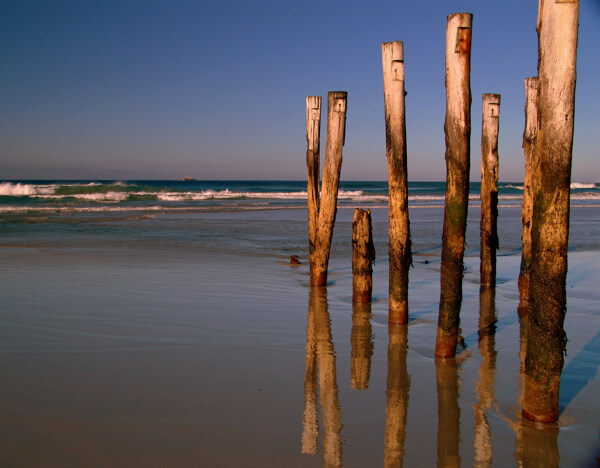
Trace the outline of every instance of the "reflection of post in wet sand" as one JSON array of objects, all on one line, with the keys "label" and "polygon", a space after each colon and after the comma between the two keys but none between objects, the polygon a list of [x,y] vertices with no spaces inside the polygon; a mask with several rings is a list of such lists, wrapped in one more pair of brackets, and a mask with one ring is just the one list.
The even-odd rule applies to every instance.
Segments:
[{"label": "reflection of post in wet sand", "polygon": [[371,303],[363,303],[353,302],[353,309],[351,339],[351,385],[353,389],[360,390],[364,390],[368,388],[370,375],[371,359],[373,352],[373,342],[371,320]]},{"label": "reflection of post in wet sand", "polygon": [[549,468],[558,468],[560,459],[557,441],[559,431],[559,427],[554,424],[541,424],[522,419],[516,423],[515,429],[517,436],[515,447],[515,457],[518,467],[529,468],[536,468],[540,467]]},{"label": "reflection of post in wet sand", "polygon": [[435,358],[438,406],[438,425],[437,448],[437,466],[447,468],[460,467],[459,443],[460,439],[460,408],[458,402],[459,393],[458,378],[458,370],[456,357],[447,359]]},{"label": "reflection of post in wet sand", "polygon": [[[528,421],[519,414],[519,419],[511,424],[516,435],[515,450],[514,456],[518,467],[529,468],[539,467],[558,468],[560,459],[557,441],[559,431],[558,425],[553,424],[545,424]],[[525,367],[525,358],[527,342],[527,330],[528,326],[527,307],[519,309],[520,333],[520,349],[519,354],[520,362],[519,405],[521,409],[523,402]]]},{"label": "reflection of post in wet sand", "polygon": [[327,306],[326,287],[312,287],[310,291],[309,302],[307,334],[307,347],[305,383],[305,407],[303,420],[302,453],[315,454],[318,450],[317,446],[318,430],[317,405],[317,374],[320,385],[320,396],[323,419],[323,449],[324,467],[337,467],[342,466],[342,455],[340,435],[341,425],[335,359],[331,331],[331,324]]},{"label": "reflection of post in wet sand", "polygon": [[474,446],[476,467],[492,467],[493,452],[491,444],[491,435],[486,413],[492,406],[494,399],[494,384],[496,353],[495,348],[495,330],[497,321],[495,307],[495,288],[482,285],[480,289],[479,341],[478,345],[482,360],[479,370],[476,391],[478,400],[474,407],[475,417]]},{"label": "reflection of post in wet sand", "polygon": [[385,468],[403,467],[404,447],[406,435],[406,425],[410,385],[410,377],[407,370],[407,325],[397,325],[389,324],[388,366],[387,385],[387,396],[386,419],[384,463]]}]

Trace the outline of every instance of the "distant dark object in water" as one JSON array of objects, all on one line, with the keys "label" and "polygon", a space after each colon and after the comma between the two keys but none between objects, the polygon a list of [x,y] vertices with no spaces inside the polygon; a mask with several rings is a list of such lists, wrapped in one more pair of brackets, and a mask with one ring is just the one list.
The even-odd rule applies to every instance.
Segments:
[{"label": "distant dark object in water", "polygon": [[195,181],[198,180],[194,178],[189,176],[186,176],[181,178],[180,177],[179,181]]},{"label": "distant dark object in water", "polygon": [[292,255],[290,258],[290,265],[299,265],[302,263],[299,260],[298,255]]},{"label": "distant dark object in water", "polygon": [[429,261],[426,259],[425,258],[424,264],[429,264]]}]

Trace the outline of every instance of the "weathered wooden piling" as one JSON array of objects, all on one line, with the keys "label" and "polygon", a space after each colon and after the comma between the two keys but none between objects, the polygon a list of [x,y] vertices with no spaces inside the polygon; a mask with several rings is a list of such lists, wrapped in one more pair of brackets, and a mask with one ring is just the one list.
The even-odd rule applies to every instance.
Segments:
[{"label": "weathered wooden piling", "polygon": [[410,377],[407,366],[407,325],[401,325],[389,324],[388,329],[389,334],[388,349],[387,397],[384,460],[384,468],[403,467],[404,447],[406,436],[406,428],[410,387]]},{"label": "weathered wooden piling", "polygon": [[308,212],[309,239],[310,269],[313,270],[313,263],[312,259],[316,244],[319,213],[319,202],[320,198],[319,191],[320,169],[320,138],[321,104],[322,98],[319,96],[306,96],[306,128],[307,150],[306,156],[307,172],[307,190]]},{"label": "weathered wooden piling", "polygon": [[538,77],[531,77],[524,80],[525,88],[525,126],[523,136],[523,143],[525,162],[525,170],[524,187],[521,212],[522,234],[522,252],[519,279],[518,284],[520,295],[519,312],[524,312],[528,309],[529,301],[529,294],[531,259],[531,226],[533,211],[533,189],[535,169],[535,141],[537,133],[538,119],[537,113],[538,85]]},{"label": "weathered wooden piling", "polygon": [[362,303],[371,302],[372,292],[372,265],[375,258],[375,251],[373,241],[370,210],[355,209],[352,227],[352,243],[353,249],[352,260],[353,282],[353,302],[360,302]]},{"label": "weathered wooden piling", "polygon": [[408,324],[408,291],[409,269],[412,263],[410,228],[408,206],[406,129],[405,118],[405,99],[403,43],[399,41],[382,43],[382,56],[386,133],[386,153],[388,165],[389,219],[389,324]]},{"label": "weathered wooden piling", "polygon": [[566,309],[566,284],[572,150],[573,143],[577,40],[579,9],[579,0],[540,0],[537,26],[539,42],[538,76],[539,80],[538,111],[538,132],[535,143],[535,183],[533,187],[533,198],[534,202],[531,234],[532,238],[529,318],[525,375],[523,414],[527,419],[543,422],[555,422],[558,418],[558,403],[560,380],[566,346],[566,336],[563,326]]},{"label": "weathered wooden piling", "polygon": [[[327,281],[327,270],[334,224],[336,215],[338,190],[342,159],[342,148],[344,144],[347,96],[347,92],[335,91],[328,93],[328,106],[326,152],[321,193],[318,209],[313,204],[313,208],[309,208],[309,227],[310,225],[310,212],[319,211],[314,246],[310,256],[310,273],[312,286],[324,286]],[[318,192],[314,187],[318,187],[318,170],[317,168],[316,184],[308,188],[309,191]],[[313,175],[308,178],[315,180],[313,167]],[[309,243],[310,239],[310,226],[309,228]]]},{"label": "weathered wooden piling", "polygon": [[371,321],[371,302],[365,303],[354,302],[352,305],[353,313],[352,318],[351,341],[351,388],[357,390],[364,390],[368,389],[370,377],[371,361],[374,346]]},{"label": "weathered wooden piling", "polygon": [[495,286],[496,278],[496,255],[499,245],[497,230],[498,204],[498,143],[500,98],[500,94],[482,94],[482,126],[481,149],[482,153],[481,188],[480,248],[480,281],[482,285]]},{"label": "weathered wooden piling", "polygon": [[468,205],[470,158],[471,102],[470,79],[470,60],[472,15],[468,13],[457,13],[448,16],[446,36],[446,116],[444,125],[446,140],[446,162],[447,172],[442,247],[441,270],[441,286],[438,325],[436,339],[435,356],[443,358],[455,356],[458,337],[459,316],[462,298],[463,259]]}]

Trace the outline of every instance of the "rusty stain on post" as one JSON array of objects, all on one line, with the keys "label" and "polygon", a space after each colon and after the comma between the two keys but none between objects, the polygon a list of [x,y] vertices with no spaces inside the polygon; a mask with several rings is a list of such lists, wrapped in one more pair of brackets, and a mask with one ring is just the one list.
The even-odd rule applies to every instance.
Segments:
[{"label": "rusty stain on post", "polygon": [[408,324],[408,291],[409,269],[412,263],[410,228],[408,206],[407,157],[406,140],[404,66],[403,43],[399,41],[382,43],[382,56],[386,134],[386,154],[388,166],[389,220],[389,324]]},{"label": "rusty stain on post", "polygon": [[455,356],[458,338],[459,318],[462,296],[463,259],[468,205],[470,160],[471,102],[470,77],[470,50],[472,15],[468,13],[458,13],[448,16],[446,37],[446,116],[444,125],[446,140],[446,165],[447,169],[441,264],[441,286],[438,325],[436,339],[435,356],[443,358]]},{"label": "rusty stain on post", "polygon": [[495,286],[496,278],[496,252],[499,246],[497,231],[498,203],[498,141],[500,98],[500,94],[482,94],[482,126],[481,149],[482,162],[481,175],[481,207],[480,230],[480,283],[484,285]]}]

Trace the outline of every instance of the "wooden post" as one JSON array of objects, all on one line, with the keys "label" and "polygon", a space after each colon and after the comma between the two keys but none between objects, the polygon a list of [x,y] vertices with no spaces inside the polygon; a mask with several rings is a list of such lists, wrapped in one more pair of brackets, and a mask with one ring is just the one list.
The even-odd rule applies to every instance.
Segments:
[{"label": "wooden post", "polygon": [[496,278],[496,251],[499,246],[497,231],[498,203],[498,141],[500,98],[500,94],[482,94],[482,133],[481,142],[482,160],[481,183],[481,207],[480,230],[480,281],[482,285],[495,286]]},{"label": "wooden post", "polygon": [[320,203],[315,246],[311,259],[311,286],[322,286],[326,284],[327,278],[327,271],[331,242],[337,207],[337,199],[342,159],[342,148],[344,143],[347,96],[346,92],[336,91],[328,93],[328,105],[326,153]]},{"label": "wooden post", "polygon": [[407,367],[407,326],[390,324],[388,328],[389,333],[388,350],[387,396],[384,461],[384,468],[403,467],[404,447],[406,436],[406,428],[410,386],[410,378]]},{"label": "wooden post", "polygon": [[386,153],[388,165],[389,219],[389,323],[398,324],[408,324],[408,289],[409,269],[412,263],[410,227],[408,210],[407,165],[404,71],[403,44],[400,40],[382,44],[382,55],[386,134]]},{"label": "wooden post", "polygon": [[540,0],[537,26],[539,42],[538,76],[539,80],[538,115],[538,132],[535,144],[535,183],[533,187],[533,198],[532,239],[529,320],[525,374],[523,414],[527,419],[543,422],[555,422],[558,418],[558,404],[560,381],[566,346],[566,336],[563,326],[566,309],[566,285],[572,149],[573,140],[579,0]]},{"label": "wooden post", "polygon": [[442,359],[436,358],[435,360],[437,391],[438,415],[437,454],[438,459],[437,462],[437,467],[458,468],[461,466],[459,449],[460,441],[460,407],[458,403],[459,396],[458,373],[458,368],[456,359]]},{"label": "wooden post", "polygon": [[316,242],[319,211],[319,191],[320,169],[319,165],[320,155],[320,137],[321,103],[322,100],[320,96],[306,96],[306,128],[307,150],[306,158],[307,170],[307,188],[308,210],[309,240],[310,270],[313,271],[313,254],[315,250]]},{"label": "wooden post", "polygon": [[470,153],[470,110],[471,102],[470,79],[470,60],[472,15],[468,13],[457,13],[448,16],[446,36],[446,117],[444,126],[446,138],[446,161],[447,171],[441,263],[441,286],[438,325],[436,340],[435,355],[444,359],[455,355],[458,336],[459,316],[462,298],[462,284],[464,245],[467,218],[469,187]]},{"label": "wooden post", "polygon": [[358,390],[364,390],[368,389],[370,377],[371,361],[373,353],[373,339],[371,321],[371,304],[354,302],[352,305],[353,310],[351,336],[351,388]]},{"label": "wooden post", "polygon": [[353,302],[359,302],[364,303],[371,302],[372,292],[372,264],[375,258],[375,251],[373,242],[370,210],[355,209],[352,227],[352,240],[353,250],[352,259],[353,281]]},{"label": "wooden post", "polygon": [[520,294],[520,300],[519,309],[522,313],[528,310],[529,300],[529,291],[531,260],[531,226],[533,211],[533,189],[535,169],[535,140],[537,133],[538,120],[537,117],[538,77],[531,77],[524,80],[525,88],[525,126],[523,136],[523,143],[525,162],[525,173],[521,215],[522,231],[522,253],[519,278],[518,283]]}]

